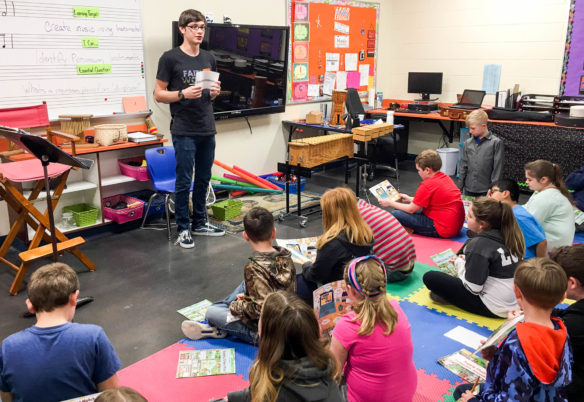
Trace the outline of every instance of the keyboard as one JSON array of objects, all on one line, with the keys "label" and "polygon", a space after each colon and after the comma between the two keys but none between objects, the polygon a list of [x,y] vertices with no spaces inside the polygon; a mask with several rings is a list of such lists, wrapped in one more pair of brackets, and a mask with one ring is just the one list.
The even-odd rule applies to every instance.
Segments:
[{"label": "keyboard", "polygon": [[421,111],[406,109],[401,109],[401,108],[394,111],[397,113],[401,113],[420,114],[426,114],[433,113],[430,111]]},{"label": "keyboard", "polygon": [[463,105],[465,104],[457,105],[455,104],[451,106],[451,108],[460,109],[475,109],[480,108],[480,106],[472,105]]}]

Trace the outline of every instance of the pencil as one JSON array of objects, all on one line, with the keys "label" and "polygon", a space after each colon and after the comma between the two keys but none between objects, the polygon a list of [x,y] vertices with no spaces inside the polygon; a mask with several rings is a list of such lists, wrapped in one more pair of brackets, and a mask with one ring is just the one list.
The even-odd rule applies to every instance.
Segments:
[{"label": "pencil", "polygon": [[479,381],[479,377],[477,377],[477,379],[475,381],[471,390],[471,393],[473,393]]}]

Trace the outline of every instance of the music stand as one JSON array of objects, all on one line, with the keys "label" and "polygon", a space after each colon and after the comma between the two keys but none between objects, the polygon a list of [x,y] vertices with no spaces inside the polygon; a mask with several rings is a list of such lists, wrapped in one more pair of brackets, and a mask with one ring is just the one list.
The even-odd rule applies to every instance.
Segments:
[{"label": "music stand", "polygon": [[91,168],[93,164],[93,160],[74,157],[68,154],[49,141],[40,136],[33,135],[21,129],[3,126],[0,126],[0,134],[14,143],[24,150],[28,151],[41,161],[43,168],[45,189],[47,196],[47,208],[50,227],[51,240],[53,253],[53,261],[56,262],[58,258],[57,241],[55,234],[55,227],[52,203],[52,198],[50,195],[50,186],[47,166],[51,163],[59,163],[65,165],[87,169]]}]

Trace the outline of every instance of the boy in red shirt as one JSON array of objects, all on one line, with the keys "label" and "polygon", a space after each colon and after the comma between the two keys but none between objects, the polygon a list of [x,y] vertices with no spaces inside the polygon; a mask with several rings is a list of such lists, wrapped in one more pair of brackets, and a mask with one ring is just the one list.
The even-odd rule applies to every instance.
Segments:
[{"label": "boy in red shirt", "polygon": [[449,238],[457,235],[461,229],[464,222],[465,214],[460,191],[451,178],[440,171],[442,164],[439,154],[433,150],[424,150],[416,157],[415,162],[418,173],[423,180],[414,197],[404,194],[400,194],[400,202],[388,200],[378,200],[381,206],[394,208],[393,215],[404,227],[409,228],[415,233],[426,236]]}]

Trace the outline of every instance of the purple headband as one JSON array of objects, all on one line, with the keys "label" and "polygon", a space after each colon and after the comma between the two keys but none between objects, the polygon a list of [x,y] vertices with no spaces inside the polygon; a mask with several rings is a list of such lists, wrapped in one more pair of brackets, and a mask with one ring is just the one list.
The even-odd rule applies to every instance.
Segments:
[{"label": "purple headband", "polygon": [[[361,262],[369,259],[373,259],[377,261],[381,266],[385,277],[387,277],[386,270],[385,266],[382,260],[378,257],[374,255],[368,255],[353,259],[349,264],[347,273],[350,285],[356,290],[359,294],[364,295],[362,286],[358,281],[356,273],[356,265]],[[373,297],[381,294],[381,291],[377,290],[370,293],[367,297]]]}]

